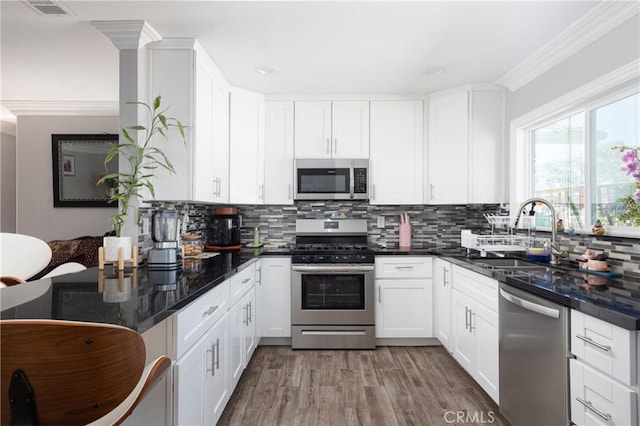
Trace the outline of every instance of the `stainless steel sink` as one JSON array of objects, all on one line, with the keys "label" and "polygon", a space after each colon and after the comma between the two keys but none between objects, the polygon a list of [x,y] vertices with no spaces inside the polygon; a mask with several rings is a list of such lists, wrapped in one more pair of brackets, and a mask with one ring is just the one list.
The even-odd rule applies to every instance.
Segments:
[{"label": "stainless steel sink", "polygon": [[520,259],[504,258],[489,258],[485,259],[481,259],[473,260],[472,263],[484,269],[499,271],[544,271],[549,270],[547,266],[526,261]]}]

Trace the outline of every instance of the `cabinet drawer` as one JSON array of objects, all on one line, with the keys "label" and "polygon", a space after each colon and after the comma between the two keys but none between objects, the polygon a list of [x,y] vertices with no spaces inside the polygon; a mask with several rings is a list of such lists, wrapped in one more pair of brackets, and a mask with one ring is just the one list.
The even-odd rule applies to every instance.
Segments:
[{"label": "cabinet drawer", "polygon": [[432,257],[399,256],[377,256],[375,260],[375,278],[430,278],[432,275]]},{"label": "cabinet drawer", "polygon": [[498,312],[498,281],[456,265],[452,265],[452,288],[458,290],[494,312]]},{"label": "cabinet drawer", "polygon": [[578,360],[572,359],[570,363],[570,381],[571,419],[577,426],[597,424],[618,425],[638,425],[638,412],[637,408],[638,400],[638,394],[632,389],[621,384]]},{"label": "cabinet drawer", "polygon": [[255,284],[255,263],[250,265],[246,268],[240,271],[235,275],[229,279],[230,305],[233,306],[246,292],[251,286]]},{"label": "cabinet drawer", "polygon": [[637,367],[638,369],[637,332],[627,330],[578,311],[571,310],[571,351],[578,359],[629,386],[636,386],[638,382]]},{"label": "cabinet drawer", "polygon": [[230,280],[226,280],[182,309],[174,315],[174,327],[176,339],[176,359],[180,358],[200,337],[204,335],[208,328],[224,315],[228,309],[229,285]]}]

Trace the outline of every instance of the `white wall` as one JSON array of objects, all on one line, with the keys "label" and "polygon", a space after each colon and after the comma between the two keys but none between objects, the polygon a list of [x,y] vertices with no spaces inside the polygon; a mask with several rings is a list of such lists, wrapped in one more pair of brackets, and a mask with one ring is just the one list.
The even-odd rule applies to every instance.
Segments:
[{"label": "white wall", "polygon": [[640,57],[640,34],[639,15],[631,18],[534,80],[507,96],[507,122],[578,88]]},{"label": "white wall", "polygon": [[16,232],[16,139],[15,135],[9,134],[4,132],[0,134],[0,178],[1,182],[0,197],[0,232]]},{"label": "white wall", "polygon": [[17,116],[17,232],[34,236],[47,241],[61,239],[70,239],[86,235],[99,236],[111,230],[110,216],[116,212],[116,208],[53,208],[53,197],[52,147],[51,134],[86,134],[119,133],[119,121],[117,116]]}]

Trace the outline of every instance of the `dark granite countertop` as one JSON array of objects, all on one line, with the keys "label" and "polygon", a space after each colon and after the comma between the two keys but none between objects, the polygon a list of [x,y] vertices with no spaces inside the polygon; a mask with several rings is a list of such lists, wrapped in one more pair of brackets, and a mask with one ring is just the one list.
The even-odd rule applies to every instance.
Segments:
[{"label": "dark granite countertop", "polygon": [[[0,301],[1,319],[28,318],[69,320],[120,324],[140,332],[144,332],[255,261],[261,256],[286,256],[291,254],[291,248],[272,249],[244,249],[201,260],[192,267],[176,272],[151,271],[144,266],[136,267],[137,285],[122,292],[116,289],[118,279],[107,279],[101,292],[99,286],[99,272],[97,268],[3,289]],[[397,255],[440,256],[457,265],[470,269],[508,284],[630,330],[640,330],[640,281],[631,279],[608,279],[584,274],[571,267],[551,268],[543,272],[528,272],[510,276],[500,272],[485,269],[473,263],[480,257],[466,257],[466,250],[458,247],[445,247],[425,246],[406,249],[396,247],[374,248],[375,255]],[[113,275],[107,266],[105,276]],[[132,268],[126,270],[126,276],[131,276]]]},{"label": "dark granite countertop", "polygon": [[185,262],[186,267],[178,271],[154,271],[142,266],[135,268],[137,286],[132,285],[134,268],[126,268],[121,289],[117,289],[120,281],[110,265],[104,271],[104,287],[100,289],[99,279],[100,273],[97,267],[80,272],[32,282],[2,289],[0,301],[0,318],[5,319],[27,318],[65,320],[119,324],[142,333],[165,319],[239,271],[247,267],[257,260],[260,255],[275,255],[288,253],[275,250],[244,250],[222,253],[212,258],[197,260],[193,263]]},{"label": "dark granite countertop", "polygon": [[454,257],[445,257],[450,262],[498,280],[512,286],[590,315],[629,330],[640,330],[640,281],[634,279],[620,278],[612,279],[580,272],[577,264],[566,264],[555,267],[547,266],[545,271],[519,271],[515,274],[482,268],[475,263],[482,258]]}]

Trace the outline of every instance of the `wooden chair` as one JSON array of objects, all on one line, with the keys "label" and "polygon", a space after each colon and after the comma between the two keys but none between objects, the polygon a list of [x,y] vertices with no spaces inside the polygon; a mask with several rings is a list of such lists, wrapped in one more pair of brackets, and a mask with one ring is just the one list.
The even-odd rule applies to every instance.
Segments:
[{"label": "wooden chair", "polygon": [[144,396],[167,371],[172,362],[163,355],[145,366],[145,344],[140,334],[124,327],[114,325],[54,320],[1,320],[0,324],[1,424],[42,425],[117,425],[122,423],[131,413]]}]

